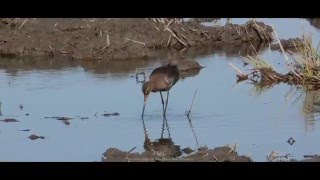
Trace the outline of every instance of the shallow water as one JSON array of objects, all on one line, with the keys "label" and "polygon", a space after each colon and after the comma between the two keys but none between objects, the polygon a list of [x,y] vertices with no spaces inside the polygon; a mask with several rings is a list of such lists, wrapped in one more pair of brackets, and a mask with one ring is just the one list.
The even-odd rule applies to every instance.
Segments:
[{"label": "shallow water", "polygon": [[[77,62],[70,60],[19,60],[15,61],[2,58],[0,62],[0,98],[2,115],[0,119],[14,118],[20,121],[15,123],[0,122],[0,161],[100,161],[103,153],[107,149],[113,147],[128,151],[136,146],[135,152],[143,152],[144,132],[141,116],[143,97],[141,90],[141,83],[137,83],[135,77],[135,68],[142,68],[149,75],[153,69],[160,65],[166,59],[160,58],[145,61],[91,62]],[[302,159],[303,155],[320,153],[320,147],[316,139],[320,138],[319,115],[319,92],[306,92],[302,89],[284,84],[280,84],[268,89],[262,90],[250,84],[243,82],[236,84],[236,73],[227,63],[231,62],[242,69],[241,57],[227,54],[222,51],[213,52],[192,55],[202,66],[206,66],[198,75],[181,80],[171,89],[167,114],[168,127],[163,127],[162,108],[159,94],[152,94],[149,98],[145,113],[144,121],[149,137],[153,140],[159,139],[163,133],[163,137],[170,136],[176,145],[180,145],[181,149],[189,146],[193,149],[206,145],[210,148],[236,143],[239,155],[246,154],[252,157],[254,161],[266,161],[266,156],[275,151],[283,155],[290,154],[297,159]],[[301,29],[311,30],[316,41],[320,41],[320,31],[312,27],[305,19],[266,19],[265,23],[271,22],[277,30],[280,38],[296,37],[301,35]],[[261,53],[277,68],[281,69],[284,62],[282,54],[277,51],[271,51],[267,49]],[[197,91],[191,114],[192,127],[184,113],[189,109],[195,90]],[[66,125],[63,121],[45,118],[50,116],[65,116],[75,118],[70,120],[70,125]],[[46,138],[32,141],[28,138],[32,133]],[[100,114],[118,112],[119,116],[104,117]],[[291,146],[287,140],[291,137],[296,141]],[[246,19],[233,19],[233,22],[246,22]],[[24,129],[30,129],[30,131],[18,131]],[[90,119],[79,119],[86,116]],[[23,109],[18,108],[23,103]]]}]

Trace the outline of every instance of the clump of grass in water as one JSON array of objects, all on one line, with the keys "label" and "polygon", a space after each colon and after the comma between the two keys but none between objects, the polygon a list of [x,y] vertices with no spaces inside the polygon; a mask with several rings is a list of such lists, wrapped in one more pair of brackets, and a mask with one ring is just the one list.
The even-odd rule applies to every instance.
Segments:
[{"label": "clump of grass in water", "polygon": [[312,36],[303,35],[303,38],[301,42],[293,42],[295,47],[297,51],[297,53],[295,53],[297,57],[296,58],[292,57],[295,60],[296,64],[296,69],[306,81],[313,81],[320,82],[320,62],[319,47],[319,43],[316,49],[315,49],[312,44]]},{"label": "clump of grass in water", "polygon": [[291,52],[293,55],[290,57],[295,61],[290,63],[278,38],[278,42],[281,48],[286,60],[287,66],[290,71],[286,74],[281,74],[275,71],[271,64],[263,59],[257,54],[253,56],[248,55],[247,57],[244,57],[244,62],[248,63],[254,67],[252,72],[246,75],[243,74],[240,70],[236,68],[232,65],[233,68],[237,70],[237,73],[247,77],[255,84],[261,84],[268,85],[283,82],[291,84],[303,84],[320,85],[320,59],[319,46],[315,49],[312,45],[312,36],[303,35],[302,41],[293,42],[297,51],[295,53]]}]

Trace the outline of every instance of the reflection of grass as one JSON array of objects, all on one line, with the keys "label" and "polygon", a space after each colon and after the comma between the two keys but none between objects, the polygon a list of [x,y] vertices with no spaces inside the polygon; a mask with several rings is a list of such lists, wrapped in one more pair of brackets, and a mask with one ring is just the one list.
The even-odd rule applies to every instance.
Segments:
[{"label": "reflection of grass", "polygon": [[[303,104],[302,112],[306,118],[306,132],[309,126],[314,127],[314,123],[320,111],[320,54],[319,50],[320,42],[316,48],[314,48],[312,42],[312,36],[303,35],[301,40],[294,41],[293,43],[297,51],[289,53],[292,59],[289,60],[285,52],[279,39],[278,42],[285,58],[286,66],[289,70],[287,74],[282,74],[277,72],[272,65],[256,53],[255,55],[245,57],[244,61],[252,66],[251,72],[247,74],[243,73],[240,69],[231,64],[232,68],[235,69],[240,80],[248,80],[254,85],[252,89],[253,92],[258,95],[270,88],[279,83],[285,83],[297,88],[294,90],[302,89],[302,96],[306,92]],[[297,91],[287,93],[286,97],[286,101],[290,100],[291,98]],[[299,96],[291,102],[293,103],[297,102],[301,96]]]},{"label": "reflection of grass", "polygon": [[272,88],[274,84],[268,84],[254,83],[252,88],[250,90],[250,95],[251,93],[255,95],[260,95],[264,92],[265,92],[271,88],[271,86]]},{"label": "reflection of grass", "polygon": [[308,114],[316,112],[320,112],[320,89],[314,90],[315,89],[308,90],[309,87],[307,86],[304,88],[306,92],[305,99],[303,107],[303,112],[307,114]]}]

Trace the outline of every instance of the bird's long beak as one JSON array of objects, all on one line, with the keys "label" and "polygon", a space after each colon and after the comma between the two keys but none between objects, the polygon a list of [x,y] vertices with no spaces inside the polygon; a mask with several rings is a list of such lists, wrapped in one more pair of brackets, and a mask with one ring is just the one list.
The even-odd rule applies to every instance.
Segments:
[{"label": "bird's long beak", "polygon": [[142,118],[144,116],[145,106],[146,106],[146,102],[144,102],[142,113]]},{"label": "bird's long beak", "polygon": [[149,95],[144,95],[144,103],[143,107],[142,116],[144,116],[144,113],[147,100],[148,96]]}]

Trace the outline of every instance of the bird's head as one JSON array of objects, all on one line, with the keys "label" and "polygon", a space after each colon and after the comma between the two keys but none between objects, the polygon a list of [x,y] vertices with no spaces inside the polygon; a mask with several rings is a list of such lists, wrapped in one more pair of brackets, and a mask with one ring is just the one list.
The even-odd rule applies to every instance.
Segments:
[{"label": "bird's head", "polygon": [[144,95],[144,103],[146,103],[148,97],[151,91],[152,91],[150,82],[145,82],[142,87],[142,91]]}]

